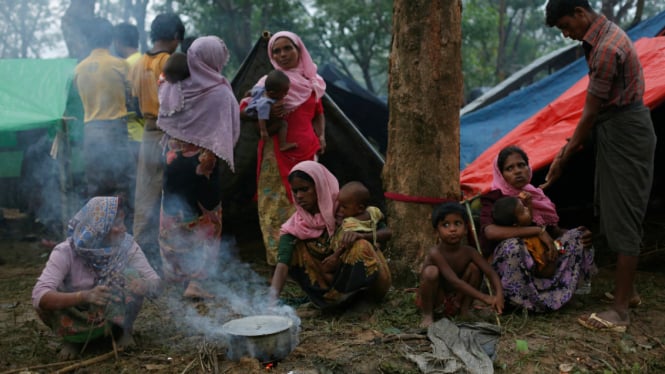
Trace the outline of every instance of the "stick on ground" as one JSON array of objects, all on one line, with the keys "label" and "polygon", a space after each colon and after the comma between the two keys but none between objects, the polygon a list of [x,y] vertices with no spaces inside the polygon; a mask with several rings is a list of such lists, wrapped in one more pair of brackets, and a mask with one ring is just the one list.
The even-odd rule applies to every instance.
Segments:
[{"label": "stick on ground", "polygon": [[[63,368],[57,371],[56,370],[56,374],[65,373],[73,371],[79,368],[85,367],[90,365],[104,361],[116,355],[116,352],[112,351],[107,353],[106,353],[96,357],[86,360],[77,363]],[[121,349],[118,351],[122,351]]]}]

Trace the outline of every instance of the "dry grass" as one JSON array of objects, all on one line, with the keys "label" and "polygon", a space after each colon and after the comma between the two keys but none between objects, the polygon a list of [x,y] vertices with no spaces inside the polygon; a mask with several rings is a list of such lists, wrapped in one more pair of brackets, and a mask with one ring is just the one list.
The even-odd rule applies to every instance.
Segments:
[{"label": "dry grass", "polygon": [[[560,364],[572,364],[571,373],[665,373],[665,275],[662,270],[665,252],[655,247],[638,274],[638,285],[644,304],[632,312],[633,323],[626,334],[610,334],[586,330],[575,321],[578,316],[607,307],[600,299],[603,292],[611,289],[611,266],[603,267],[594,282],[592,295],[580,297],[557,313],[542,314],[508,313],[500,317],[503,333],[500,340],[495,368],[498,373],[559,373]],[[405,357],[404,352],[426,352],[431,349],[426,339],[385,339],[394,336],[411,336],[422,332],[417,328],[421,317],[414,304],[414,292],[404,289],[393,289],[381,305],[359,303],[344,311],[323,312],[304,305],[297,309],[302,321],[299,346],[271,371],[277,373],[418,373],[417,366]],[[136,324],[137,349],[120,354],[119,361],[111,359],[86,369],[79,369],[78,373],[180,373],[187,372],[252,373],[266,371],[256,360],[227,361],[223,345],[212,347],[208,338],[180,323],[184,310],[173,309],[164,297],[145,304]],[[36,242],[5,241],[0,243],[5,264],[0,269],[0,372],[57,362],[58,339],[36,319],[30,301],[31,289],[48,252]],[[267,282],[271,270],[260,260],[261,254],[242,253],[243,259],[252,263],[253,270]],[[213,302],[196,305],[198,313],[204,315],[224,306]],[[303,295],[293,283],[288,283],[283,296],[295,299]],[[91,349],[83,358],[90,358],[107,352],[111,348],[102,344]],[[526,341],[528,351],[518,351],[516,340]],[[178,288],[171,288],[166,294],[179,293]],[[44,369],[32,372],[48,372]]]}]

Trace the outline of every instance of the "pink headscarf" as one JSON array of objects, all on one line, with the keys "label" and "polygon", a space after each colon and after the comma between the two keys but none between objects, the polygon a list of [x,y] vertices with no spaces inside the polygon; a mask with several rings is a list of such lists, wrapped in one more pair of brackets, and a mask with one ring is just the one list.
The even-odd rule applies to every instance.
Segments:
[{"label": "pink headscarf", "polygon": [[159,89],[159,97],[160,105],[157,125],[171,137],[208,149],[227,162],[230,168],[234,171],[234,147],[239,137],[240,131],[239,108],[229,82],[220,73],[230,57],[225,42],[215,36],[198,37],[187,51],[187,62],[191,77],[176,83],[163,82]]},{"label": "pink headscarf", "polygon": [[[327,168],[315,161],[302,161],[293,167],[289,174],[297,170],[304,172],[314,180],[317,201],[319,212],[313,215],[298,205],[296,205],[296,211],[281,227],[280,234],[290,234],[302,240],[317,238],[321,236],[326,229],[329,235],[333,234],[336,228],[335,216],[336,202],[339,191],[339,187],[338,180]],[[295,202],[295,195],[293,199]]]},{"label": "pink headscarf", "polygon": [[532,176],[532,171],[529,166],[528,177],[529,183],[520,190],[514,187],[507,182],[499,169],[497,156],[493,163],[493,179],[491,185],[492,190],[500,190],[503,195],[517,197],[522,190],[530,193],[532,197],[532,209],[533,221],[539,225],[557,225],[559,218],[554,203],[544,194],[543,190],[534,186],[530,183]]},{"label": "pink headscarf", "polygon": [[[294,33],[287,31],[280,31],[271,37],[268,44],[268,55],[273,66],[277,70],[283,71],[290,78],[290,88],[287,95],[284,99],[284,107],[287,113],[294,110],[310,98],[313,90],[318,101],[325,93],[326,84],[322,77],[317,74],[317,66],[313,61],[304,44],[300,38]],[[294,68],[287,70],[282,69],[272,57],[272,48],[274,43],[277,39],[285,37],[291,40],[298,50],[299,56],[298,65]],[[263,86],[265,81],[266,75],[257,82],[256,86]]]}]

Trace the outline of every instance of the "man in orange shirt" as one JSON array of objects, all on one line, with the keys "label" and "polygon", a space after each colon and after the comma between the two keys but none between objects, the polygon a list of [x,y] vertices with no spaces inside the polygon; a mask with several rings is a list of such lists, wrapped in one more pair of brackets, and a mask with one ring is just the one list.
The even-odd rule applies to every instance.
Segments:
[{"label": "man in orange shirt", "polygon": [[135,212],[133,230],[134,237],[144,251],[150,262],[156,269],[160,268],[160,259],[158,237],[163,171],[162,148],[159,143],[163,135],[162,131],[157,128],[156,123],[159,108],[158,93],[158,82],[164,65],[170,54],[174,52],[184,37],[185,28],[178,15],[171,13],[157,15],[151,25],[150,36],[154,46],[140,58],[131,68],[130,77],[133,95],[138,98],[139,106],[145,120],[145,124],[138,161],[135,196]]}]

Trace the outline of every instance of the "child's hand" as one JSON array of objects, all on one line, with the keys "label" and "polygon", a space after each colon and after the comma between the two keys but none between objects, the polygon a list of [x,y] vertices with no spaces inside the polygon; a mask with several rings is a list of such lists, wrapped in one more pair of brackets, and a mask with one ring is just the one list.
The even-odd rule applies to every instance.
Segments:
[{"label": "child's hand", "polygon": [[504,306],[504,301],[503,297],[500,297],[500,298],[495,295],[487,295],[485,302],[487,304],[493,309],[495,310],[497,314],[502,314],[502,313]]},{"label": "child's hand", "polygon": [[268,141],[270,137],[268,132],[267,129],[261,129],[260,132],[261,139],[265,141]]},{"label": "child's hand", "polygon": [[518,197],[526,207],[527,207],[531,206],[532,200],[532,196],[529,192],[525,191],[521,191],[518,195]]}]

